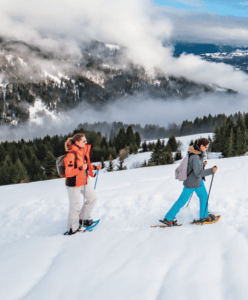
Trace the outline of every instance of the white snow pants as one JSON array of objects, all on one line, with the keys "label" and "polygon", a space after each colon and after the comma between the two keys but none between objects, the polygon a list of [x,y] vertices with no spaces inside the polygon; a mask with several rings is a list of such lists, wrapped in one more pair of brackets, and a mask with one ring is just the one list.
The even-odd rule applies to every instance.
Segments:
[{"label": "white snow pants", "polygon": [[85,186],[85,199],[83,199],[84,203],[82,209],[81,207],[80,194],[84,195],[84,186],[76,187],[67,187],[69,200],[70,203],[68,221],[68,232],[70,229],[71,228],[73,232],[77,230],[79,226],[79,219],[85,220],[90,219],[90,215],[95,205],[97,198],[97,196],[92,184],[88,178],[88,182]]}]

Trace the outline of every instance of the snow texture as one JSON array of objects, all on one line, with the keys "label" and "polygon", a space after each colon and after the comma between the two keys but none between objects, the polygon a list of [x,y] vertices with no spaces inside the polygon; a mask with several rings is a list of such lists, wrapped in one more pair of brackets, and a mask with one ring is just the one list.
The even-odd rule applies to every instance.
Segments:
[{"label": "snow texture", "polygon": [[[214,179],[209,204],[210,212],[223,215],[218,223],[211,225],[197,226],[188,224],[199,215],[199,199],[194,195],[189,206],[182,208],[177,217],[179,223],[183,223],[182,227],[154,229],[149,226],[158,224],[181,193],[183,184],[173,178],[176,165],[161,166],[106,173],[100,171],[97,184],[98,201],[92,215],[93,219],[102,219],[94,231],[89,233],[78,233],[73,236],[62,236],[66,230],[69,204],[64,179],[60,179],[26,184],[10,185],[0,187],[0,299],[9,300],[72,300],[76,299],[105,300],[113,299],[124,300],[162,300],[166,299],[199,300],[211,299],[224,300],[246,300],[248,291],[247,281],[248,269],[248,195],[248,186],[247,181],[248,165],[247,156],[233,158],[209,160],[208,167],[219,166]],[[207,177],[206,188],[209,189],[211,177]]]}]

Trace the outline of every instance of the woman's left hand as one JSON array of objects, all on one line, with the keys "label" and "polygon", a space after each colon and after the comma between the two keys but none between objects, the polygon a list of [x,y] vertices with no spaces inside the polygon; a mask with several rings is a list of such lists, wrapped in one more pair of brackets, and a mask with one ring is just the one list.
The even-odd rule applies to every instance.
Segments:
[{"label": "woman's left hand", "polygon": [[101,169],[101,164],[100,164],[96,166],[96,169],[99,170]]}]

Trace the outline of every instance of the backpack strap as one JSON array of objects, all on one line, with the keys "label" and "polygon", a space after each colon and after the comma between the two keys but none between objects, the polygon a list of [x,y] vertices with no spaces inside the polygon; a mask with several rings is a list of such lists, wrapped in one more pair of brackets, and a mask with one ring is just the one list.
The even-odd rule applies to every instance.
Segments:
[{"label": "backpack strap", "polygon": [[187,175],[187,177],[193,172],[193,168]]},{"label": "backpack strap", "polygon": [[71,151],[68,153],[73,153],[75,155],[75,159],[74,168],[77,168],[77,163],[78,157],[76,151]]}]

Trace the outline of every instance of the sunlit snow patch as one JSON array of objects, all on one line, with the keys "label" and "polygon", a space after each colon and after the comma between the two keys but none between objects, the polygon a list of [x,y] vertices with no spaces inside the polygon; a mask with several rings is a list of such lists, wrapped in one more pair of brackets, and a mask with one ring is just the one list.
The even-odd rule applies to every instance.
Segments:
[{"label": "sunlit snow patch", "polygon": [[40,125],[43,123],[43,117],[48,116],[50,116],[54,122],[59,120],[58,117],[55,116],[54,112],[50,112],[43,103],[40,99],[37,99],[34,104],[34,106],[32,106],[29,108],[30,118],[30,122],[33,123]]},{"label": "sunlit snow patch", "polygon": [[116,50],[120,50],[120,46],[112,44],[106,44],[104,45],[112,51]]}]

